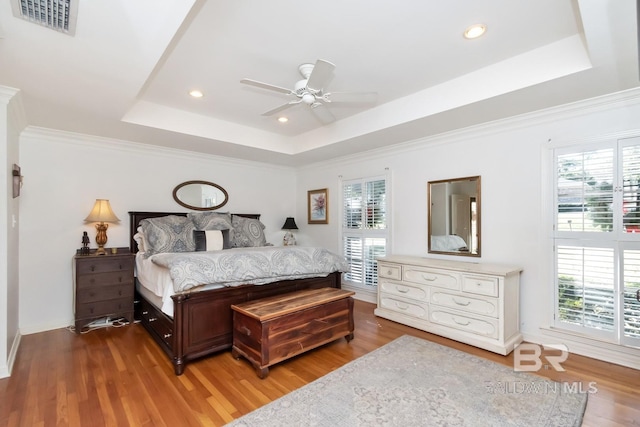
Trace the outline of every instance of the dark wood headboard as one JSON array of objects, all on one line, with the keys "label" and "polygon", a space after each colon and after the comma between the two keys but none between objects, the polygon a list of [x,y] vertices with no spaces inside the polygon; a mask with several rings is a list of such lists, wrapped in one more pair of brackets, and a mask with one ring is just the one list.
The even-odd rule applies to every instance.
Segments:
[{"label": "dark wood headboard", "polygon": [[[130,227],[130,249],[131,253],[137,253],[138,250],[137,245],[133,237],[137,232],[140,222],[145,219],[154,218],[171,215],[186,216],[188,212],[160,212],[138,211],[129,211]],[[259,219],[261,214],[242,214],[232,213],[231,216],[239,216],[248,218]]]}]

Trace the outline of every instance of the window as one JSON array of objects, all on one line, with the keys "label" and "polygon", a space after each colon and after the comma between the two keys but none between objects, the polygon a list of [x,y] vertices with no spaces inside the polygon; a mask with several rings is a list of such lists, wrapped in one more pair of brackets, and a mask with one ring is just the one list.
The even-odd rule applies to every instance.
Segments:
[{"label": "window", "polygon": [[387,206],[387,180],[383,176],[378,178],[343,181],[342,186],[343,212],[342,221],[342,231],[343,253],[350,265],[350,271],[344,275],[345,280],[366,288],[377,286],[377,267],[376,258],[385,255],[388,241]]},{"label": "window", "polygon": [[640,346],[640,137],[586,146],[556,149],[554,153],[555,165],[555,216],[554,239],[556,283],[555,292],[556,299],[555,322],[557,326],[626,345]]}]

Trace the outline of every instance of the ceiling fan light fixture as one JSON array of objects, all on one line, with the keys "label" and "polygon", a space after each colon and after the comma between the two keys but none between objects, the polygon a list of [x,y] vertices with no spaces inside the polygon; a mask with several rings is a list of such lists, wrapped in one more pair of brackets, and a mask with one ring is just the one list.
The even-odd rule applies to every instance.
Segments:
[{"label": "ceiling fan light fixture", "polygon": [[312,105],[315,101],[316,100],[315,96],[309,93],[305,93],[302,97],[302,101],[308,105]]},{"label": "ceiling fan light fixture", "polygon": [[465,30],[463,34],[466,39],[473,39],[477,38],[481,36],[485,33],[487,28],[486,25],[482,24],[475,24],[470,26]]}]

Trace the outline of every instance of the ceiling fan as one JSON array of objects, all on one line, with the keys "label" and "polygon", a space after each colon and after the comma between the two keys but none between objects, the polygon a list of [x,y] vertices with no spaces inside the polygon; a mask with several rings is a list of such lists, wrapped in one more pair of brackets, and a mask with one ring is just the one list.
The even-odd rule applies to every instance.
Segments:
[{"label": "ceiling fan", "polygon": [[303,79],[296,82],[293,89],[289,89],[246,78],[241,80],[241,83],[285,94],[296,98],[262,114],[264,116],[270,116],[296,105],[301,104],[306,104],[321,122],[326,123],[334,122],[335,118],[331,112],[327,109],[325,104],[336,102],[348,102],[367,103],[374,102],[377,96],[377,92],[326,92],[326,86],[331,79],[335,65],[319,58],[315,64],[307,63],[300,65],[298,69]]}]

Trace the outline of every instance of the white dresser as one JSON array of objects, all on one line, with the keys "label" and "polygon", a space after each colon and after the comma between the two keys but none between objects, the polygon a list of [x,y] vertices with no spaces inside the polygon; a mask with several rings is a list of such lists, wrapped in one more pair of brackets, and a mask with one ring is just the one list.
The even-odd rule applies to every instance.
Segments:
[{"label": "white dresser", "polygon": [[519,330],[519,281],[521,269],[508,266],[440,260],[410,256],[389,256],[378,259],[378,304],[374,314],[394,321],[504,355],[508,354],[523,340]]}]

